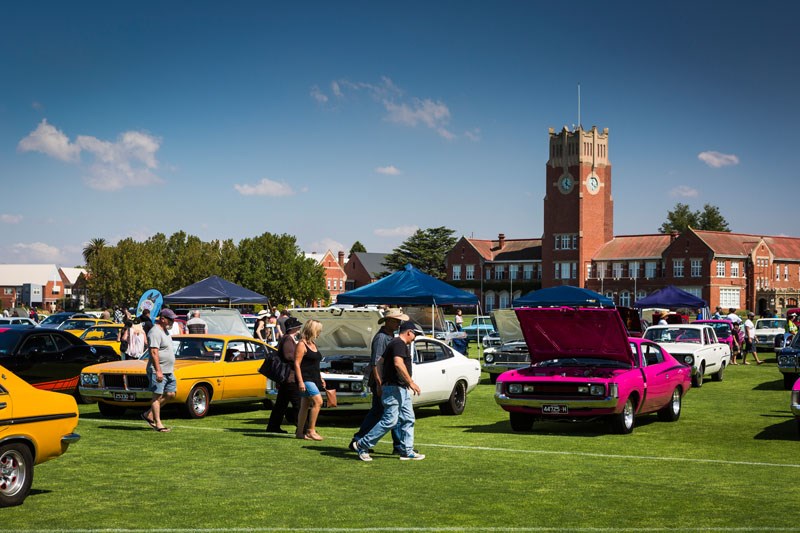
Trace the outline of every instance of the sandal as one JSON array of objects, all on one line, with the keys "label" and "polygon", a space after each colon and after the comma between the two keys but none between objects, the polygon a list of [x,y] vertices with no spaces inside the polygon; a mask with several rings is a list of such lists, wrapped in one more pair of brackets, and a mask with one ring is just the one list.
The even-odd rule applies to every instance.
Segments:
[{"label": "sandal", "polygon": [[156,429],[158,429],[156,423],[152,420],[146,417],[146,412],[143,412],[140,416],[140,418],[149,424],[151,428]]},{"label": "sandal", "polygon": [[758,361],[757,360],[757,365],[760,365],[764,363],[764,361],[762,360]]},{"label": "sandal", "polygon": [[321,441],[325,439],[317,433],[313,432],[306,435],[305,438],[310,440]]},{"label": "sandal", "polygon": [[171,428],[165,427],[157,428],[159,427],[154,427],[155,431],[159,432],[160,433],[166,433],[171,431]]}]

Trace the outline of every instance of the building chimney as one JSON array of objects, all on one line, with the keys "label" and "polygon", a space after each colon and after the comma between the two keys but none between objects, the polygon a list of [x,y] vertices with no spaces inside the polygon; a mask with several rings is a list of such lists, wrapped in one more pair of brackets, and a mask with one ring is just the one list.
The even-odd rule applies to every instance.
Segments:
[{"label": "building chimney", "polygon": [[345,254],[344,252],[340,250],[338,253],[338,260],[339,264],[342,269],[344,268],[344,260]]},{"label": "building chimney", "polygon": [[505,237],[504,233],[500,233],[498,236],[498,249],[502,250],[503,246],[504,248],[505,241]]}]

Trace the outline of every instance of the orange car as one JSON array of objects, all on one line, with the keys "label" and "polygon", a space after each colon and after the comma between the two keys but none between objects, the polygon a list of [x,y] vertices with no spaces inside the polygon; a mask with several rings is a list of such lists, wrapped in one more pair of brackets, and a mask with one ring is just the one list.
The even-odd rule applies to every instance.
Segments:
[{"label": "orange car", "polygon": [[32,484],[35,465],[62,455],[71,443],[76,442],[80,437],[75,431],[79,417],[76,401],[72,396],[37,389],[3,367],[0,367],[0,507],[21,505],[29,493]]}]

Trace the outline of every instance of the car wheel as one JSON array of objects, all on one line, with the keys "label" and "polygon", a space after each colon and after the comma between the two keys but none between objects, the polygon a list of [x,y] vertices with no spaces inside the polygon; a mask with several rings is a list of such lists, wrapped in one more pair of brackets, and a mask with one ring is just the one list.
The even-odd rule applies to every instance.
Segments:
[{"label": "car wheel", "polygon": [[510,424],[513,431],[518,432],[526,432],[532,429],[534,422],[534,417],[531,415],[526,413],[510,412]]},{"label": "car wheel", "polygon": [[27,446],[21,443],[10,443],[0,447],[0,507],[16,506],[22,504],[29,492],[33,481],[33,472],[34,463],[31,451]]},{"label": "car wheel", "polygon": [[268,410],[272,410],[274,405],[272,400],[268,399],[266,399],[262,402],[264,409]]},{"label": "car wheel", "polygon": [[114,405],[101,401],[98,402],[98,407],[101,414],[106,417],[117,417],[122,416],[125,412],[127,408],[115,405]]},{"label": "car wheel", "polygon": [[465,408],[467,397],[467,387],[465,381],[458,381],[455,385],[447,402],[440,404],[440,411],[446,415],[461,415]]},{"label": "car wheel", "polygon": [[205,417],[208,412],[210,396],[207,387],[200,385],[196,385],[191,391],[185,403],[186,409],[190,418],[197,419]]},{"label": "car wheel", "polygon": [[703,386],[705,367],[703,363],[699,368],[697,373],[692,378],[692,386],[697,388],[701,388]]},{"label": "car wheel", "polygon": [[673,392],[670,400],[668,404],[660,410],[657,413],[659,420],[670,422],[677,421],[680,417],[682,405],[682,397],[680,389],[676,387]]},{"label": "car wheel", "polygon": [[724,377],[725,363],[723,362],[722,361],[719,371],[713,374],[712,375],[712,380],[716,382],[719,382],[723,381]]},{"label": "car wheel", "polygon": [[783,379],[784,389],[786,390],[790,390],[792,389],[795,382],[798,378],[798,375],[792,374],[783,374]]},{"label": "car wheel", "polygon": [[496,383],[499,376],[499,374],[494,374],[490,373],[489,375],[490,383],[494,385]]},{"label": "car wheel", "polygon": [[621,412],[611,416],[611,422],[612,428],[616,434],[628,434],[632,432],[634,427],[635,414],[633,402],[629,397],[625,403]]}]

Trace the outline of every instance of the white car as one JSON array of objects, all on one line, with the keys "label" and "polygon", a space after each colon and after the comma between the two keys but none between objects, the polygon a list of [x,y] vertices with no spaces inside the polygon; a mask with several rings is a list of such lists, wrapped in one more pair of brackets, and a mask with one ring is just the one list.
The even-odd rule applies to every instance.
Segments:
[{"label": "white car", "polygon": [[692,387],[702,387],[705,375],[711,375],[713,381],[722,381],[725,369],[730,363],[731,353],[729,344],[719,341],[712,326],[701,324],[677,324],[673,325],[650,326],[644,333],[644,338],[658,343],[677,360],[692,367]]},{"label": "white car", "polygon": [[2,317],[0,320],[0,326],[5,325],[28,325],[34,327],[38,325],[35,321],[29,318],[25,317]]},{"label": "white car", "polygon": [[755,323],[756,347],[761,348],[765,348],[774,349],[775,343],[775,338],[778,336],[782,337],[786,331],[787,323],[787,319],[783,318],[770,318],[766,319],[757,319]]},{"label": "white car", "polygon": [[[291,309],[290,314],[302,322],[312,319],[318,320],[323,326],[322,332],[316,343],[323,357],[321,365],[322,375],[328,389],[336,389],[338,409],[369,409],[372,401],[365,374],[370,359],[372,339],[381,326],[377,323],[383,312],[373,308],[353,308],[330,307]],[[426,336],[415,338],[411,346],[413,379],[420,389],[422,394],[412,396],[414,406],[438,405],[444,414],[459,415],[464,411],[468,393],[474,389],[480,380],[481,369],[478,361],[466,357],[443,342]],[[277,389],[272,381],[267,381],[267,397],[274,401],[277,396]]]}]

